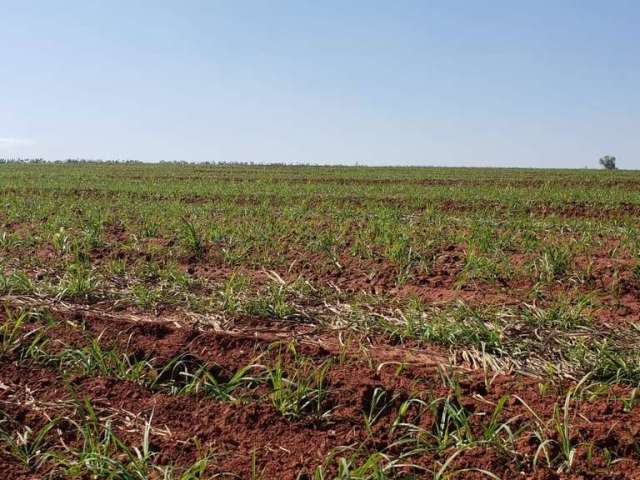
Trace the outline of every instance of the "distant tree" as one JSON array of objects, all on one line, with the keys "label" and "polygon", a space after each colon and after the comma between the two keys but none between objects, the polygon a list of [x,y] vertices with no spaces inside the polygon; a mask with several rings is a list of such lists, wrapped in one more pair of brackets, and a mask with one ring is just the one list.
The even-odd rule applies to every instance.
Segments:
[{"label": "distant tree", "polygon": [[599,161],[600,165],[604,167],[607,170],[616,170],[616,157],[607,155],[599,159]]}]

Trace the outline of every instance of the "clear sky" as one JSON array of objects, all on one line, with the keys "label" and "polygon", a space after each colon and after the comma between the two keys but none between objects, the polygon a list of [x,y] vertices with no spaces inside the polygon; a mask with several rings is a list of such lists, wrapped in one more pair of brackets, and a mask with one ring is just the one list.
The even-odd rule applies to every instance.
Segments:
[{"label": "clear sky", "polygon": [[571,167],[596,166],[600,155],[617,155],[620,168],[640,168],[640,1],[635,0],[347,1],[240,1],[58,1],[0,0],[0,157],[35,156],[48,159],[81,158],[210,161],[299,162],[334,164]]}]

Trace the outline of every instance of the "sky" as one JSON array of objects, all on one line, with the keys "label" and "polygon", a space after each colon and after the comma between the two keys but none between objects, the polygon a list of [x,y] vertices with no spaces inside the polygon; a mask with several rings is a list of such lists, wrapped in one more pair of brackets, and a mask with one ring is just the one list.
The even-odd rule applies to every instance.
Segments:
[{"label": "sky", "polygon": [[640,168],[640,3],[636,0],[430,1],[426,0],[220,1],[53,1],[0,0],[0,157],[38,157],[51,160],[68,158],[341,164],[596,168],[601,155],[615,155],[621,168]]}]

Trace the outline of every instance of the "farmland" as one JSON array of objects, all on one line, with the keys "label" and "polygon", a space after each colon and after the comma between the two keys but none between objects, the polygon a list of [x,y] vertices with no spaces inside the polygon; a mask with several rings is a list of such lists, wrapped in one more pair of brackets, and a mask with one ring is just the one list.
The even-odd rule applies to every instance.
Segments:
[{"label": "farmland", "polygon": [[212,478],[264,479],[639,478],[640,470],[640,173],[630,171],[331,167],[291,166],[70,163],[0,165],[0,296],[0,470],[9,478],[207,479]]}]

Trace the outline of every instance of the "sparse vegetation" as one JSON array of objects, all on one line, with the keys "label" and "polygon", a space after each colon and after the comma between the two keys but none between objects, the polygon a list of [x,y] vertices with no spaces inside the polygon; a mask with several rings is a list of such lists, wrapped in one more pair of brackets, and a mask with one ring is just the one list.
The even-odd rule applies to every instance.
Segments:
[{"label": "sparse vegetation", "polygon": [[640,176],[633,172],[328,167],[286,166],[15,162],[0,164],[0,296],[0,470],[9,478],[89,478],[190,480],[216,478],[366,479],[459,478],[624,478],[640,471],[637,391],[640,386],[640,240]]}]

